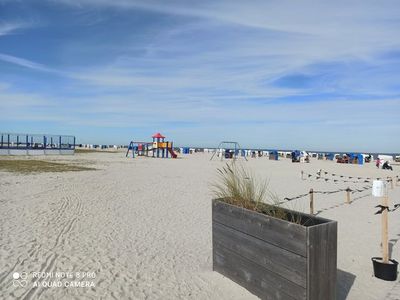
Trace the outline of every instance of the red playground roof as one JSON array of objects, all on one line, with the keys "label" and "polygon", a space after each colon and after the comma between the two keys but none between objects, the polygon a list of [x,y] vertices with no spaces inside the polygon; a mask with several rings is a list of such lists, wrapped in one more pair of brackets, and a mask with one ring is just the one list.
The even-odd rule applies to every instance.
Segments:
[{"label": "red playground roof", "polygon": [[155,134],[151,137],[154,138],[165,138],[165,136],[161,135],[159,132]]}]

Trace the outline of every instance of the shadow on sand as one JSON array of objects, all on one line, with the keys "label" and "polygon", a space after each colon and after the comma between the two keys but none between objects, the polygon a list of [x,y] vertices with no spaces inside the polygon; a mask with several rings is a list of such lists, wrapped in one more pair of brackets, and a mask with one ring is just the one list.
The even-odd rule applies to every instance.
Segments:
[{"label": "shadow on sand", "polygon": [[397,238],[395,239],[390,239],[389,242],[389,257],[392,257],[392,254],[393,248],[400,239],[400,234],[397,234]]},{"label": "shadow on sand", "polygon": [[336,299],[339,300],[344,300],[346,299],[353,284],[355,280],[356,276],[351,273],[338,269],[337,272],[337,295]]}]

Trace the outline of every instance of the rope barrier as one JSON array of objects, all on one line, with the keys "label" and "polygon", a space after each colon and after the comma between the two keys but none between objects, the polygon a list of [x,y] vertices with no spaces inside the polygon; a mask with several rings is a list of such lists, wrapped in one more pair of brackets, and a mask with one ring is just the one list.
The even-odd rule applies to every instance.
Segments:
[{"label": "rope barrier", "polygon": [[323,179],[325,182],[332,181],[336,184],[339,182],[350,183],[370,183],[370,181],[369,180],[359,181],[342,180],[338,179],[326,178],[322,176],[318,176],[306,173],[304,174],[308,177],[306,178],[316,178],[314,179],[319,180]]},{"label": "rope barrier", "polygon": [[[352,176],[340,175],[321,170],[321,169],[317,171],[316,175],[311,174],[301,171],[301,179],[305,180],[304,179],[304,174],[308,180],[310,178],[314,178],[317,180],[323,179],[325,182],[332,181],[337,184],[338,182],[353,183],[361,184],[362,183],[370,183],[374,180],[382,180],[391,183],[391,187],[393,190],[393,181],[397,185],[400,180],[398,175],[390,177],[389,176],[385,179],[379,177],[377,178],[368,177]],[[313,194],[332,194],[341,192],[345,191],[347,194],[346,198],[346,202],[341,204],[342,205],[346,203],[350,205],[350,203],[369,196],[369,193],[355,198],[351,202],[350,197],[350,193],[353,194],[364,192],[372,188],[372,185],[367,185],[367,186],[351,189],[349,187],[345,189],[340,189],[332,191],[314,191],[312,188],[309,193],[296,196],[291,198],[285,197],[286,202],[281,202],[280,204],[284,203],[310,195],[310,214],[314,214],[314,199]],[[380,209],[374,214],[382,214],[386,210],[389,212],[393,212],[400,208],[400,202],[391,209],[387,206],[378,205],[374,207]],[[344,178],[361,180],[363,181],[352,181],[340,179],[327,178],[323,176],[321,176],[322,172],[326,175],[330,174],[337,178]]]},{"label": "rope barrier", "polygon": [[[321,169],[317,171],[317,175],[321,176],[321,173],[324,173],[325,175],[329,175],[329,174],[334,177],[338,176],[341,178],[355,179],[360,180],[364,180],[364,182],[372,180],[385,180],[384,178],[378,177],[376,178],[368,177],[354,176],[340,175],[333,173],[327,172],[329,171],[324,171]],[[400,181],[399,176],[400,175],[395,175],[397,176],[387,176],[387,177],[386,181],[388,182],[392,181],[393,177],[397,178],[396,179],[396,181]]]},{"label": "rope barrier", "polygon": [[358,197],[353,198],[352,202],[354,202],[360,199],[367,197],[371,195],[369,192],[368,194],[362,195]]},{"label": "rope barrier", "polygon": [[[346,204],[350,204],[355,201],[366,197],[370,195],[369,194],[363,195],[359,197],[355,198],[354,198],[352,202],[351,199],[350,194],[360,193],[370,189],[373,187],[370,185],[359,188],[353,190],[349,187],[345,189],[340,189],[332,191],[315,191],[312,189],[310,189],[309,193],[306,193],[298,195],[294,197],[288,198],[290,197],[286,197],[283,199],[285,200],[278,203],[279,205],[287,203],[294,200],[303,198],[307,196],[308,194],[310,197],[310,214],[313,215],[314,213],[314,194],[333,194],[341,192],[346,192],[346,201],[340,205]],[[333,207],[337,207],[337,204],[336,206]]]},{"label": "rope barrier", "polygon": [[[350,188],[334,190],[335,191],[317,191],[313,190],[312,193],[315,194],[334,194],[336,193],[345,191],[346,192],[356,193],[359,192],[363,192],[366,190],[371,188],[371,186],[366,186],[361,189],[351,190]],[[285,197],[283,202],[278,203],[280,204],[285,203],[290,201],[302,198],[308,196],[311,192],[310,190],[310,192],[303,194],[298,195],[294,197],[288,198],[290,197]]]},{"label": "rope barrier", "polygon": [[278,204],[280,204],[291,201],[293,200],[302,198],[309,195],[311,193],[306,193],[308,194],[302,194],[295,197],[290,198],[286,197],[284,198],[285,202],[281,202]]},{"label": "rope barrier", "polygon": [[347,191],[347,189],[338,189],[340,190],[330,191],[314,191],[314,193],[319,194],[332,194],[344,191]]},{"label": "rope barrier", "polygon": [[[323,176],[321,176],[322,170],[320,170],[316,172],[317,175],[310,174],[303,171],[301,171],[302,179],[304,179],[304,174],[309,179],[324,180],[325,182],[332,181],[336,184],[340,182],[349,183],[353,183],[357,184],[362,183],[371,183],[375,178],[366,177],[368,178],[366,178],[354,176],[350,176],[340,175],[341,178],[356,178],[359,180],[363,180],[361,181],[349,180],[339,179],[327,178]],[[375,180],[383,180],[387,182],[391,182],[393,185],[393,181],[397,182],[396,183],[400,181],[399,176],[394,176],[395,180],[394,181],[393,177],[389,177],[385,179],[379,177]],[[337,175],[332,173],[332,177]],[[324,174],[328,174],[328,172],[324,172]]]}]

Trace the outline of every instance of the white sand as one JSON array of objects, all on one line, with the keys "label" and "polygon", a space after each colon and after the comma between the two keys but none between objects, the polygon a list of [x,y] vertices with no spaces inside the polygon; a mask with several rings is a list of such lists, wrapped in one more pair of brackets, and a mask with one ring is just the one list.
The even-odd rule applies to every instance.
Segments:
[{"label": "white sand", "polygon": [[[72,157],[45,157],[49,160],[65,160],[82,163],[91,162],[99,171],[56,173],[45,173],[34,175],[22,175],[0,172],[0,299],[11,299],[210,299],[255,299],[257,298],[233,282],[212,270],[211,217],[211,201],[210,184],[216,176],[216,168],[226,163],[216,160],[209,162],[209,154],[186,155],[181,159],[126,159],[123,153],[92,153],[88,154],[78,154]],[[372,276],[371,256],[380,256],[380,216],[374,216],[378,202],[368,191],[351,196],[367,195],[350,205],[344,204],[345,192],[329,195],[315,194],[315,207],[321,216],[338,221],[338,299],[382,299],[396,283],[378,280]],[[311,164],[292,164],[289,160],[273,161],[262,158],[250,160],[244,163],[258,175],[270,178],[270,188],[282,197],[289,197],[308,192],[309,189],[329,191],[347,187],[347,184],[336,184],[300,179],[300,169],[313,174],[320,168],[337,174],[374,177],[399,174],[400,166],[394,166],[394,172],[375,169],[373,163],[362,166],[337,164],[333,162],[312,160]],[[32,279],[32,272],[85,272],[95,272],[94,288],[58,288],[32,287],[33,282],[50,282],[56,279]],[[400,261],[400,220],[400,209],[390,214],[390,234],[392,257]],[[28,272],[26,287],[13,287],[13,272]],[[291,203],[288,207],[299,210],[308,211],[308,197]],[[390,191],[390,199],[400,204],[400,186]],[[368,184],[350,184],[350,187],[361,187]]]}]

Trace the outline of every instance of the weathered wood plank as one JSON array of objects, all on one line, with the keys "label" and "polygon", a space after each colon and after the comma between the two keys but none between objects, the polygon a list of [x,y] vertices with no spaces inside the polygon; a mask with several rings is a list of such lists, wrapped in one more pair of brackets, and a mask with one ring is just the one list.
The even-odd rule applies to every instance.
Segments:
[{"label": "weathered wood plank", "polygon": [[237,254],[254,262],[276,274],[292,282],[305,288],[308,286],[306,284],[307,262],[306,258],[302,256],[278,247],[254,237],[241,232],[221,224],[213,222],[213,244],[224,246]]},{"label": "weathered wood plank", "polygon": [[307,236],[306,227],[293,223],[287,221],[269,217],[269,218],[262,214],[228,204],[217,200],[213,200],[213,221],[217,222],[263,240],[287,250],[301,255],[305,257],[307,254]]},{"label": "weathered wood plank", "polygon": [[[333,300],[336,296],[337,248],[337,222],[321,218],[311,218],[309,223],[305,226],[274,218],[255,212],[237,207],[217,200],[213,200],[212,214],[213,222],[213,268],[264,299],[286,299]],[[298,258],[304,259],[302,264]],[[302,216],[307,219],[307,215]]]},{"label": "weathered wood plank", "polygon": [[219,244],[214,244],[213,249],[213,269],[226,276],[242,286],[262,299],[275,300],[283,300],[306,299],[306,289],[295,284],[273,273],[253,262],[245,258],[244,258]]},{"label": "weathered wood plank", "polygon": [[336,299],[336,285],[337,263],[337,222],[331,220],[331,222],[306,228],[308,232],[308,270],[307,289],[308,293],[307,298],[309,300],[317,300],[319,299],[332,300]]},{"label": "weathered wood plank", "polygon": [[337,222],[330,222],[328,228],[328,236],[327,238],[329,242],[328,245],[328,273],[329,273],[327,281],[328,285],[328,287],[327,287],[332,293],[331,299],[336,299],[337,295]]}]

